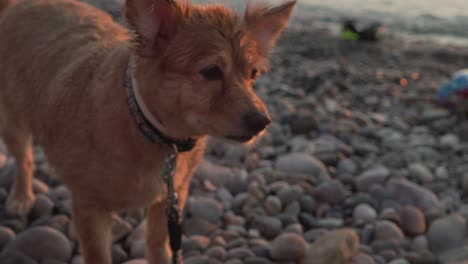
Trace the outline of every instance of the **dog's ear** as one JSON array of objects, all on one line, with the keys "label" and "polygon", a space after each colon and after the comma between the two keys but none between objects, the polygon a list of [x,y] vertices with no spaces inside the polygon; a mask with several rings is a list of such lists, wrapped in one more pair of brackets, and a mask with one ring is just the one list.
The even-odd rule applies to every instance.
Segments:
[{"label": "dog's ear", "polygon": [[181,21],[183,13],[182,8],[175,0],[127,0],[125,11],[126,18],[129,24],[136,33],[137,48],[137,52],[149,56],[158,54],[162,54],[168,43],[176,33]]},{"label": "dog's ear", "polygon": [[248,28],[251,37],[256,43],[258,51],[261,55],[267,55],[268,52],[274,45],[281,32],[284,30],[288,23],[289,18],[297,0],[291,0],[278,6],[271,7],[261,4],[250,4],[247,6],[244,18]]}]

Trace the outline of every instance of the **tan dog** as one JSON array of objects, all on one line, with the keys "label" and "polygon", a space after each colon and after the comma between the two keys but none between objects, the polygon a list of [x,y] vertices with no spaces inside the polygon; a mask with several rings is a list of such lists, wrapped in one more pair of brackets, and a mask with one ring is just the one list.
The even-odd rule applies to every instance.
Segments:
[{"label": "tan dog", "polygon": [[266,127],[270,121],[266,108],[252,90],[252,84],[259,73],[266,69],[266,55],[286,25],[295,1],[290,1],[277,7],[249,6],[243,18],[220,6],[197,6],[166,0],[127,0],[126,17],[134,32],[128,30],[113,21],[110,16],[88,5],[72,0],[26,0],[22,1],[0,0],[0,127],[3,139],[18,163],[14,185],[7,202],[7,208],[11,213],[26,214],[35,201],[31,183],[34,169],[32,141],[42,145],[47,156],[57,173],[73,193],[73,218],[86,264],[111,264],[111,212],[138,207],[148,207],[148,261],[153,264],[165,264],[170,262],[170,252],[167,248],[166,207],[166,188],[159,176],[164,157],[173,150],[166,144],[151,144],[139,130],[136,121],[130,113],[125,86],[126,70],[132,57],[136,61],[132,79],[137,87],[144,113],[162,133],[173,139],[199,138],[193,150],[180,154],[175,177],[175,185],[180,197],[180,206],[184,205],[191,176],[203,153],[203,136],[210,135],[242,142],[249,141]]}]

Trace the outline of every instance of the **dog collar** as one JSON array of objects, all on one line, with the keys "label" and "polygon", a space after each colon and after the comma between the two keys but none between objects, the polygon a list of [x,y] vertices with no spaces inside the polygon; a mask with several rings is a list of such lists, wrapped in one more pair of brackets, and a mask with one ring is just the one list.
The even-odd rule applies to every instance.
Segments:
[{"label": "dog collar", "polygon": [[132,55],[130,59],[126,70],[126,74],[124,84],[127,94],[127,101],[129,106],[130,112],[136,123],[138,128],[148,141],[154,144],[158,144],[175,145],[178,152],[184,152],[192,150],[196,143],[196,140],[192,138],[181,140],[170,138],[165,132],[164,128],[149,111],[139,93],[137,83],[134,77],[135,69],[135,59]]}]

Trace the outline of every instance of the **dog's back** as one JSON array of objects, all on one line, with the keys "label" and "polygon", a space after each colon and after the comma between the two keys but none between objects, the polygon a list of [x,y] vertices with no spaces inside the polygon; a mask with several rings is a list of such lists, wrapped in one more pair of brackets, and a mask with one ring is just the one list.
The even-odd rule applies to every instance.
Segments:
[{"label": "dog's back", "polygon": [[[73,97],[80,90],[88,86],[99,63],[121,40],[126,41],[129,37],[127,31],[115,23],[109,15],[89,5],[73,0],[21,0],[11,4],[11,0],[0,0],[0,8],[4,9],[0,15],[0,81],[0,108],[8,107],[8,111],[14,111],[18,118],[22,120],[39,120],[38,116],[44,111],[57,111],[57,109],[47,108],[50,102],[67,101],[66,97]],[[87,71],[88,75],[75,75],[87,78],[64,84],[63,82],[73,76],[76,71]]]}]

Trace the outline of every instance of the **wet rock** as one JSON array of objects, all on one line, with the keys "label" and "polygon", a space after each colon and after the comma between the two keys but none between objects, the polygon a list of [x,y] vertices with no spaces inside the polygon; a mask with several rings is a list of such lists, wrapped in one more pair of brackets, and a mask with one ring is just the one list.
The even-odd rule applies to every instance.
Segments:
[{"label": "wet rock", "polygon": [[132,226],[118,215],[114,215],[113,217],[112,230],[113,238],[113,242],[114,242],[118,241],[126,236],[131,232],[132,228]]},{"label": "wet rock", "polygon": [[210,248],[204,253],[209,257],[217,259],[221,261],[224,260],[227,254],[226,250],[223,247],[219,246],[215,246]]},{"label": "wet rock", "polygon": [[305,254],[308,245],[303,238],[299,235],[291,233],[286,233],[277,237],[271,244],[270,255],[273,260],[280,261],[295,261],[301,259]]},{"label": "wet rock", "polygon": [[330,204],[334,204],[338,203],[344,199],[347,194],[347,190],[346,189],[342,183],[336,180],[326,180],[317,186],[314,192],[314,197],[319,201]]},{"label": "wet rock", "polygon": [[0,263],[5,264],[39,264],[36,261],[20,252],[14,251],[5,251],[0,254]]},{"label": "wet rock", "polygon": [[32,218],[38,218],[42,216],[47,216],[52,214],[52,211],[54,207],[54,204],[46,195],[42,194],[38,194],[37,196],[36,194],[36,199],[34,204],[31,210],[30,214]]},{"label": "wet rock", "polygon": [[412,205],[422,209],[424,213],[431,212],[435,210],[440,210],[441,204],[439,200],[436,195],[429,190],[423,187],[411,182],[404,179],[391,179],[386,185],[386,189],[390,198],[398,202],[402,205]]},{"label": "wet rock", "polygon": [[379,166],[365,171],[356,178],[355,183],[358,190],[364,192],[368,191],[370,187],[374,184],[381,184],[389,177],[390,173],[390,171],[386,168],[382,166]]},{"label": "wet rock", "polygon": [[9,228],[1,226],[0,227],[0,253],[4,247],[11,241],[15,238],[16,235],[15,235],[14,231]]},{"label": "wet rock", "polygon": [[375,209],[371,206],[367,204],[360,204],[354,208],[353,212],[353,216],[354,222],[359,223],[370,223],[374,221],[377,217],[377,213]]},{"label": "wet rock", "polygon": [[466,226],[466,220],[461,216],[457,214],[453,214],[437,219],[432,222],[427,233],[427,237],[430,249],[437,253],[452,249],[463,245],[463,241],[465,236]]},{"label": "wet rock", "polygon": [[360,253],[353,258],[352,263],[355,264],[375,264],[375,263],[374,259],[370,256],[366,254]]},{"label": "wet rock", "polygon": [[136,240],[138,241],[134,241],[130,246],[130,258],[144,258],[146,251],[146,244],[145,240]]},{"label": "wet rock", "polygon": [[395,224],[389,221],[380,221],[376,223],[374,236],[376,240],[387,240],[402,241],[406,238],[405,237],[403,233],[399,227]]},{"label": "wet rock", "polygon": [[[39,261],[44,259],[48,259],[62,261],[68,261],[71,257],[72,249],[69,241],[63,234],[49,227],[35,227],[18,234],[14,240],[13,240],[6,246],[6,250],[13,251],[17,251],[21,252],[35,260]],[[37,242],[41,240],[41,244]]]},{"label": "wet rock", "polygon": [[311,156],[307,154],[303,153],[290,153],[292,154],[287,154],[279,157],[276,161],[275,166],[278,170],[290,173],[303,174],[315,176],[321,179],[324,179],[329,177],[325,166],[322,162]]},{"label": "wet rock", "polygon": [[203,219],[215,224],[220,223],[223,212],[223,208],[221,204],[213,199],[201,197],[194,197],[189,199],[187,206],[187,211],[192,215],[190,217]]},{"label": "wet rock", "polygon": [[412,206],[407,206],[400,211],[401,226],[402,228],[405,233],[410,235],[413,236],[424,234],[426,230],[426,222],[425,217],[423,213],[419,208]]},{"label": "wet rock", "polygon": [[265,209],[268,214],[274,216],[272,215],[276,215],[280,213],[282,209],[282,203],[280,199],[275,196],[268,196],[265,202]]},{"label": "wet rock", "polygon": [[250,249],[241,247],[242,248],[235,248],[228,250],[226,258],[228,259],[235,258],[240,259],[244,259],[251,256],[254,256],[253,252]]},{"label": "wet rock", "polygon": [[409,165],[409,174],[419,182],[426,184],[432,182],[434,178],[433,174],[432,173],[427,167],[420,163],[414,163]]},{"label": "wet rock", "polygon": [[265,217],[259,216],[254,220],[253,227],[259,230],[262,235],[263,236],[268,239],[272,239],[276,237],[281,231],[282,227],[282,225],[281,221],[276,218],[264,216]]},{"label": "wet rock", "polygon": [[342,230],[331,231],[318,238],[309,248],[304,259],[301,262],[301,264],[324,263],[346,263],[358,253],[359,243],[359,237],[355,230],[349,229],[340,229]]}]

